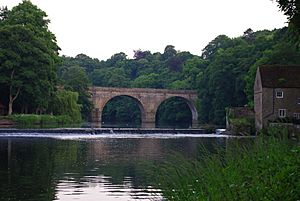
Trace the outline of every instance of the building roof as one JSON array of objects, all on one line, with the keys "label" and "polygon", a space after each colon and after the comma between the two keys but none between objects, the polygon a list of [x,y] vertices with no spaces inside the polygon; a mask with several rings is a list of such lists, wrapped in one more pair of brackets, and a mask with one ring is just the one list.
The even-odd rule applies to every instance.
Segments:
[{"label": "building roof", "polygon": [[260,66],[259,69],[260,75],[261,77],[262,87],[273,88],[300,88],[300,66],[293,66],[272,65],[268,66]]}]

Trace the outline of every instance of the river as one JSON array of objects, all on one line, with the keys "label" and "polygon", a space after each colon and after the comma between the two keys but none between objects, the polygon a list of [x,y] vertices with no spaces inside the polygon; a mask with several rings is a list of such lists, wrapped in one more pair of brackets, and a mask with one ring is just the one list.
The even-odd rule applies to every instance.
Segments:
[{"label": "river", "polygon": [[67,134],[54,135],[20,134],[14,135],[1,135],[0,140],[0,200],[7,201],[71,201],[75,200],[86,201],[93,201],[97,200],[112,201],[118,200],[122,201],[143,200],[163,200],[161,192],[156,186],[152,175],[155,171],[155,165],[169,159],[169,156],[177,152],[181,153],[188,158],[193,158],[197,156],[199,146],[204,145],[208,150],[212,151],[215,146],[220,147],[225,147],[227,142],[234,139],[213,135],[169,135],[164,134],[138,135],[124,134],[120,135],[116,134],[110,135],[73,135]]}]

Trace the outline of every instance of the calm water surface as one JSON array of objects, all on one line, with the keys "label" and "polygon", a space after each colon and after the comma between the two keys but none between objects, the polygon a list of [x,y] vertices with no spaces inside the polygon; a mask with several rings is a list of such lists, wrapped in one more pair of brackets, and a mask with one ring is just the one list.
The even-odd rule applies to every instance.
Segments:
[{"label": "calm water surface", "polygon": [[163,135],[156,135],[152,137],[140,135],[133,137],[121,135],[123,136],[96,137],[90,138],[80,137],[60,136],[53,138],[21,137],[14,137],[8,136],[0,138],[0,201],[51,201],[55,200],[60,201],[71,201],[75,200],[86,201],[93,201],[97,200],[111,201],[118,200],[122,201],[143,200],[163,200],[161,193],[156,184],[150,172],[155,172],[156,165],[168,159],[170,154],[177,152],[181,153],[186,157],[196,157],[199,145],[203,145],[211,151],[215,145],[224,147],[228,139],[220,137],[216,138],[198,137],[193,136],[167,137]]}]

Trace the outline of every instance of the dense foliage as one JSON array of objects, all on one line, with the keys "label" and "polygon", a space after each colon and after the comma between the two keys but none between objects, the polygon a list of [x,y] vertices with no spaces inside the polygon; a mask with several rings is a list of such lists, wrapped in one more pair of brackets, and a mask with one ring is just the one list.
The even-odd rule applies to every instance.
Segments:
[{"label": "dense foliage", "polygon": [[157,169],[154,174],[158,178],[157,182],[167,200],[176,201],[187,200],[191,201],[206,200],[216,201],[220,200],[229,201],[238,200],[236,201],[259,200],[295,200],[299,199],[300,191],[299,175],[300,157],[299,159],[300,151],[299,146],[286,139],[280,139],[272,137],[258,137],[253,144],[244,145],[243,143],[230,146],[223,150],[219,149],[214,155],[203,149],[200,149],[200,155],[198,160],[190,160],[179,155],[171,157],[171,162],[166,162]]},{"label": "dense foliage", "polygon": [[47,109],[49,105],[49,101],[55,90],[56,74],[56,69],[55,64],[58,59],[58,52],[59,48],[56,43],[55,37],[48,29],[49,20],[46,19],[47,14],[28,1],[23,1],[22,3],[10,10],[5,9],[1,10],[0,31],[0,46],[1,90],[7,91],[8,100],[4,100],[8,103],[8,114],[12,114],[15,100],[20,110],[30,112]]},{"label": "dense foliage", "polygon": [[[58,83],[57,76],[57,65],[60,60],[58,53],[59,49],[54,34],[49,31],[48,26],[50,21],[47,17],[46,13],[33,4],[29,0],[24,0],[23,2],[9,10],[5,7],[0,9],[0,80],[1,102],[8,107],[8,115],[14,113],[45,114],[68,115],[75,121],[80,121],[80,108],[77,102],[77,95],[70,95],[72,93],[63,89],[57,90]],[[71,108],[55,109],[58,105],[61,106],[63,102],[70,102],[70,99],[75,100],[74,104],[67,104]],[[66,97],[66,101],[61,99]],[[84,81],[83,77],[79,78]],[[78,98],[83,102],[81,97]],[[61,111],[67,110],[66,113]],[[69,94],[64,96],[61,94]]]},{"label": "dense foliage", "polygon": [[[264,30],[255,32],[250,29],[246,30],[242,36],[235,38],[230,38],[224,35],[218,36],[207,45],[203,50],[201,56],[194,55],[188,52],[182,52],[175,49],[175,47],[170,45],[166,47],[163,53],[138,50],[134,50],[134,59],[129,59],[125,53],[118,53],[114,55],[106,61],[101,61],[89,57],[83,54],[78,55],[74,58],[70,57],[62,57],[64,63],[59,69],[60,74],[75,65],[83,68],[86,74],[94,86],[112,87],[131,87],[154,88],[185,89],[199,90],[199,120],[203,123],[210,123],[220,125],[225,125],[225,108],[227,107],[248,105],[253,106],[253,87],[257,66],[264,64],[300,64],[300,52],[296,45],[290,41],[291,32],[286,28],[272,30]],[[158,117],[160,122],[160,126],[173,126],[178,123],[176,116],[187,117],[179,121],[189,121],[190,110],[183,104],[177,104],[175,100],[170,100],[169,105],[177,105],[178,110],[174,113],[165,111],[165,112],[158,111]],[[127,115],[123,115],[120,122],[132,122],[132,118]],[[115,106],[116,113],[122,113],[119,111],[124,111],[124,107],[120,104]],[[127,112],[137,110],[138,107],[128,107]],[[169,121],[173,118],[173,122]]]},{"label": "dense foliage", "polygon": [[[294,31],[297,36],[296,36],[299,40],[300,34],[300,2],[297,0],[276,0],[276,1],[278,4],[278,6],[283,13],[288,17],[289,23],[289,27]],[[298,40],[298,45],[300,44]]]},{"label": "dense foliage", "polygon": [[[77,104],[69,104],[70,108],[64,111],[75,111],[86,119],[90,116],[92,107],[88,86],[119,87],[157,88],[182,89],[192,89],[198,91],[199,99],[198,109],[200,122],[221,125],[225,125],[225,108],[229,107],[249,105],[253,107],[253,85],[257,66],[264,64],[300,64],[299,38],[297,32],[299,28],[299,8],[298,1],[291,1],[277,0],[280,9],[288,16],[289,28],[271,30],[254,31],[248,28],[241,37],[231,38],[225,35],[219,35],[204,48],[201,56],[194,55],[187,51],[177,51],[173,45],[166,46],[163,53],[158,52],[152,53],[146,50],[135,50],[132,60],[123,52],[114,54],[109,59],[102,61],[90,57],[84,54],[80,54],[75,57],[58,56],[58,47],[54,34],[49,31],[48,27],[49,21],[45,12],[41,10],[27,0],[23,0],[19,5],[9,10],[5,7],[0,9],[0,87],[1,95],[0,100],[8,109],[8,113],[32,113],[61,114],[55,105],[59,105],[63,102],[68,102],[67,97],[60,95],[75,91],[78,95]],[[186,105],[178,103],[176,99],[166,102],[171,105],[176,105],[177,110],[172,112],[159,110],[157,118],[161,127],[180,122],[189,122],[190,112]],[[131,104],[115,103],[114,114],[121,114],[120,123],[126,122],[130,124],[139,122],[139,115],[132,116],[120,113],[139,114],[139,108],[134,102]],[[109,116],[108,120],[115,121],[115,117]],[[104,116],[113,113],[104,111]],[[61,101],[62,96],[67,100]],[[162,107],[168,109],[169,105]]]},{"label": "dense foliage", "polygon": [[[198,89],[195,84],[200,77],[205,68],[205,61],[200,57],[187,52],[179,52],[172,46],[167,46],[163,54],[159,53],[152,53],[148,51],[136,50],[133,59],[128,59],[127,55],[123,53],[118,53],[114,55],[109,59],[105,61],[101,61],[89,57],[83,54],[77,55],[75,58],[63,56],[62,63],[58,69],[58,75],[62,82],[66,86],[70,86],[69,80],[74,76],[69,76],[70,79],[63,75],[68,75],[74,70],[74,66],[84,69],[86,75],[93,86],[114,87],[156,88],[187,89]],[[140,126],[141,116],[138,105],[134,100],[127,97],[122,97],[111,101],[108,104],[104,109],[102,119],[106,125]],[[176,103],[176,100],[170,100],[170,107],[177,107],[174,115],[171,111],[163,110],[159,110],[158,121],[159,126],[162,127],[169,125],[176,127],[178,122],[183,122],[184,127],[189,127],[191,123],[191,113],[185,103],[180,102]],[[78,86],[89,82],[75,82],[73,84]],[[170,119],[176,117],[173,122]],[[85,103],[81,103],[84,107]]]}]

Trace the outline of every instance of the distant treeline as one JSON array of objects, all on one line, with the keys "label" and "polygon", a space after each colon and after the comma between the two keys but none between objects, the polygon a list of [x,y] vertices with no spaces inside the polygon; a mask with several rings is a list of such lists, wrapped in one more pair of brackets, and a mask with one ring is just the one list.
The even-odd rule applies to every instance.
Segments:
[{"label": "distant treeline", "polygon": [[[133,59],[128,58],[126,54],[121,52],[113,55],[110,59],[103,61],[91,58],[83,54],[79,54],[75,58],[63,56],[61,65],[58,68],[58,75],[63,85],[69,85],[71,82],[80,83],[82,76],[79,72],[85,73],[88,78],[90,85],[108,87],[131,87],[154,88],[185,89],[193,89],[198,91],[199,97],[199,120],[203,123],[209,123],[221,125],[225,124],[225,107],[249,105],[253,107],[253,85],[257,66],[264,64],[300,64],[300,55],[299,48],[290,41],[290,33],[287,28],[271,30],[266,30],[254,32],[250,29],[246,30],[242,36],[235,38],[230,38],[224,35],[218,36],[207,45],[202,51],[202,56],[193,55],[189,52],[176,50],[174,46],[168,44],[163,53],[152,53],[146,50],[135,50]],[[159,116],[163,117],[162,122],[170,122],[173,120],[177,122],[185,122],[189,117],[189,111],[186,110],[186,104],[184,102],[176,105],[177,110],[175,114],[169,110],[160,110]],[[113,104],[113,107],[106,108],[104,115],[112,119],[114,115],[119,113],[125,109],[121,107],[132,108],[128,111],[134,111],[139,109],[130,105],[125,100],[123,104],[116,100],[119,104]],[[132,120],[132,113],[124,113],[120,121],[124,122]],[[161,107],[172,107],[178,99],[168,102],[168,106]]]},{"label": "distant treeline", "polygon": [[[1,94],[0,101],[6,108],[8,113],[38,113],[62,115],[69,115],[76,121],[89,118],[92,105],[87,90],[88,86],[155,88],[182,89],[193,89],[198,91],[199,98],[198,109],[200,122],[221,125],[225,125],[225,107],[253,105],[253,85],[257,66],[264,64],[300,64],[299,37],[299,16],[286,14],[290,20],[289,28],[270,30],[255,31],[249,28],[239,37],[233,38],[220,34],[201,51],[199,46],[199,55],[194,55],[187,51],[178,51],[171,45],[166,46],[163,53],[158,52],[154,53],[146,50],[134,50],[134,57],[130,58],[123,52],[115,54],[105,61],[92,58],[84,54],[80,54],[75,57],[59,56],[59,47],[56,42],[55,35],[48,30],[49,21],[45,12],[41,10],[29,1],[25,0],[10,10],[5,7],[0,9],[0,90]],[[108,123],[140,124],[140,116],[138,106],[123,97],[112,100],[104,110],[103,119]],[[183,100],[177,99],[171,99],[160,107],[157,116],[157,124],[161,126],[168,124],[176,125],[182,123],[187,127],[191,122],[191,114]],[[279,7],[284,11],[284,7]]]}]

